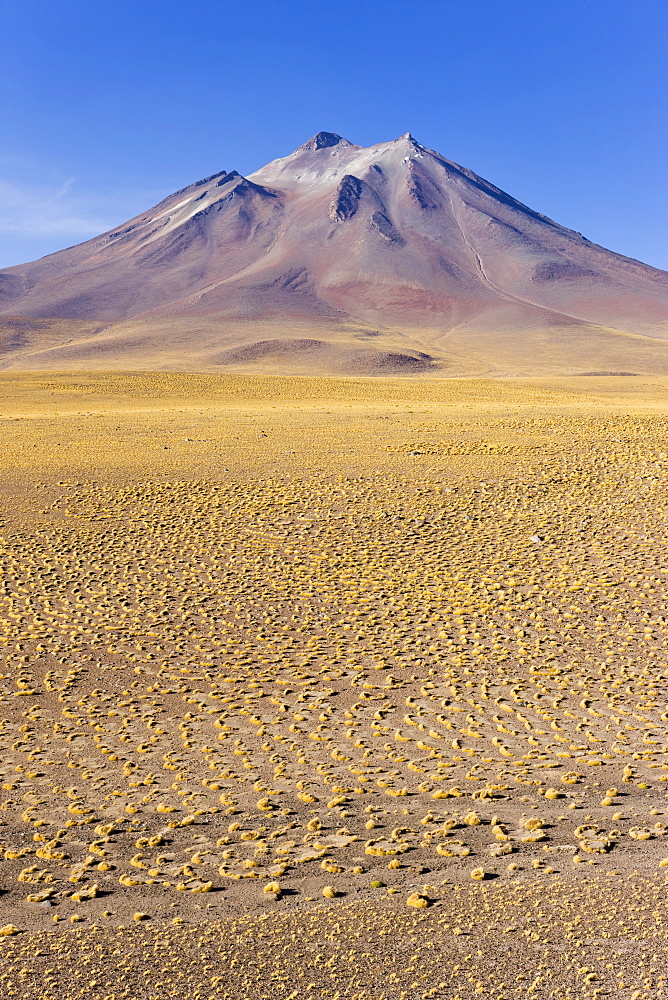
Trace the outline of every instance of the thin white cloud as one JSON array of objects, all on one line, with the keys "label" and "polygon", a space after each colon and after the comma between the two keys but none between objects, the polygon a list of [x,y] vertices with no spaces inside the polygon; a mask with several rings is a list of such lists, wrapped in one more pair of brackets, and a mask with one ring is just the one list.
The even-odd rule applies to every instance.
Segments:
[{"label": "thin white cloud", "polygon": [[77,196],[75,178],[69,178],[57,184],[52,183],[20,182],[0,175],[0,232],[10,236],[20,236],[34,238],[60,236],[78,239],[92,236],[104,231],[114,224],[100,216],[85,203],[85,199]]}]

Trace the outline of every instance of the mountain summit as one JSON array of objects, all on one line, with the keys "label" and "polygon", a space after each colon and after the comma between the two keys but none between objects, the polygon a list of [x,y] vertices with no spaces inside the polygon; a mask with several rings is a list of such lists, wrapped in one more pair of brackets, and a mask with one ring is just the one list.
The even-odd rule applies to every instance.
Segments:
[{"label": "mountain summit", "polygon": [[147,366],[279,363],[289,369],[313,366],[369,370],[411,370],[548,371],[621,365],[662,372],[668,359],[668,274],[602,248],[526,206],[466,168],[425,147],[407,133],[390,142],[363,148],[332,132],[320,132],[294,151],[247,176],[224,170],[179,191],[132,220],[100,236],[37,261],[0,271],[0,326],[4,331],[5,366],[134,363],[139,356]]}]

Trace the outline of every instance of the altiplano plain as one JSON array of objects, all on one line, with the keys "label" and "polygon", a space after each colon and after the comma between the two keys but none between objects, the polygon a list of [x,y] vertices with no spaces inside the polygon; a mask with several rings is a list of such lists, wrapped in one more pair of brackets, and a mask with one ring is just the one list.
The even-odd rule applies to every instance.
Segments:
[{"label": "altiplano plain", "polygon": [[57,999],[146,997],[389,1000],[619,997],[652,1000],[667,991],[668,796],[666,559],[668,466],[666,381],[648,377],[482,380],[348,379],[238,375],[3,373],[0,378],[2,620],[4,652],[0,681],[0,982],[5,996]]}]

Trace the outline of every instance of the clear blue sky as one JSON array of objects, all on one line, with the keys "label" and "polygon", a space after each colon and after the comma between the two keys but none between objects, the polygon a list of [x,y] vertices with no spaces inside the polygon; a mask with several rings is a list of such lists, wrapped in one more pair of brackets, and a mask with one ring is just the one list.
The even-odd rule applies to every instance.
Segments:
[{"label": "clear blue sky", "polygon": [[172,191],[222,168],[246,173],[291,150],[321,129],[335,131],[366,146],[411,131],[420,142],[471,168],[537,210],[616,251],[668,269],[668,5],[665,0],[445,0],[323,2],[180,0],[0,0],[0,267],[21,262],[77,242],[129,218]]}]

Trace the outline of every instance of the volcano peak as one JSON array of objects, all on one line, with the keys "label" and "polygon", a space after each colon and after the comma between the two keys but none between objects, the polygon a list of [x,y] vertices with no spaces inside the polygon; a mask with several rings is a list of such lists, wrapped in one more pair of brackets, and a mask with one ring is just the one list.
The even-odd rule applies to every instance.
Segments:
[{"label": "volcano peak", "polygon": [[[171,195],[156,206],[110,232],[40,260],[0,271],[0,316],[12,317],[11,335],[0,341],[1,364],[7,367],[10,353],[24,351],[28,366],[57,366],[75,358],[86,364],[118,354],[120,363],[130,363],[128,324],[139,330],[136,350],[157,368],[173,329],[184,331],[172,349],[177,363],[184,350],[210,364],[233,363],[215,358],[258,358],[257,351],[237,351],[262,329],[263,343],[290,336],[294,347],[314,335],[336,342],[341,357],[358,357],[360,331],[372,331],[390,352],[427,348],[446,367],[458,359],[459,371],[510,372],[581,370],[668,371],[668,274],[601,248],[517,201],[476,174],[417,142],[411,133],[368,147],[357,146],[335,132],[320,131],[297,149],[243,178],[235,171],[218,173]],[[56,321],[62,344],[24,349],[36,329],[33,318]],[[74,320],[99,330],[77,348],[67,331]],[[309,334],[295,339],[296,325]]]},{"label": "volcano peak", "polygon": [[324,131],[320,131],[300,147],[299,150],[307,152],[313,152],[325,148],[329,148],[337,145],[342,142],[348,142],[342,137],[335,133]]}]

